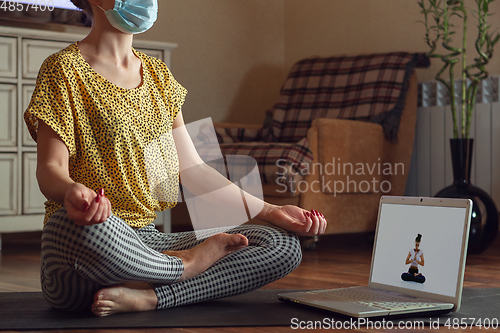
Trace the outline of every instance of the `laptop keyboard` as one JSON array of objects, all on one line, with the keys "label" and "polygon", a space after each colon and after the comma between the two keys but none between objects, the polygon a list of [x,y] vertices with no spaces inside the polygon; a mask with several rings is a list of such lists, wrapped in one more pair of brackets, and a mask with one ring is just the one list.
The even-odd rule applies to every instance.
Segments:
[{"label": "laptop keyboard", "polygon": [[425,308],[435,307],[435,304],[410,301],[409,299],[402,296],[389,295],[379,291],[366,288],[343,288],[341,289],[337,289],[318,291],[321,295],[329,296],[339,300],[348,301],[359,304],[386,310],[420,309]]}]

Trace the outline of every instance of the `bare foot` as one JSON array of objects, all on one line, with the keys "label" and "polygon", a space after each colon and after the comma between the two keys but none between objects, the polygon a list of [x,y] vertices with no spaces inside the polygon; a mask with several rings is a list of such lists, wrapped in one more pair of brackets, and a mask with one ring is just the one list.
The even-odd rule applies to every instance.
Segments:
[{"label": "bare foot", "polygon": [[116,313],[125,312],[130,312],[147,311],[156,309],[158,300],[154,291],[148,284],[144,283],[137,284],[133,283],[122,284],[99,290],[94,296],[94,302],[91,309],[96,316],[108,316]]},{"label": "bare foot", "polygon": [[[108,316],[116,313],[125,312],[134,312],[147,311],[156,309],[158,301],[154,291],[147,283],[134,283],[132,282],[109,287],[99,290],[94,297],[94,302],[91,310],[97,316]],[[240,234],[231,235],[229,234],[218,234],[209,238],[202,243],[192,249],[181,251],[164,251],[165,254],[178,257],[182,259],[184,266],[184,270],[180,280],[181,281],[191,278],[203,272],[219,259],[232,252],[248,246],[248,241],[246,237]]]},{"label": "bare foot", "polygon": [[178,257],[183,260],[184,268],[183,273],[179,281],[183,281],[191,278],[205,271],[218,260],[228,254],[235,251],[248,246],[248,239],[244,236],[240,234],[231,234],[221,233],[210,237],[202,243],[191,249],[180,251],[165,251],[162,253],[172,256]]}]

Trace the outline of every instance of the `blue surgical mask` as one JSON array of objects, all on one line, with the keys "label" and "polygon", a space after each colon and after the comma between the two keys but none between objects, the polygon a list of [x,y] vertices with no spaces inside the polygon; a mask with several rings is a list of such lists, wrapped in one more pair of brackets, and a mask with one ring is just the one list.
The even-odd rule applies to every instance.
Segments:
[{"label": "blue surgical mask", "polygon": [[152,27],[157,18],[158,6],[157,0],[115,0],[114,8],[106,11],[99,6],[105,13],[111,25],[120,31],[127,34],[136,34],[144,32]]}]

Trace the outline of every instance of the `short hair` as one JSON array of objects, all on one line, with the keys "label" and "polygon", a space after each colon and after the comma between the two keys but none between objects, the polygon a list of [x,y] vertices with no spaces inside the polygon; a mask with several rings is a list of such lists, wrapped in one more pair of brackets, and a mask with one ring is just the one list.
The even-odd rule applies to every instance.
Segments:
[{"label": "short hair", "polygon": [[76,7],[80,9],[87,15],[87,19],[91,22],[93,18],[93,15],[92,8],[89,1],[87,0],[70,0]]}]

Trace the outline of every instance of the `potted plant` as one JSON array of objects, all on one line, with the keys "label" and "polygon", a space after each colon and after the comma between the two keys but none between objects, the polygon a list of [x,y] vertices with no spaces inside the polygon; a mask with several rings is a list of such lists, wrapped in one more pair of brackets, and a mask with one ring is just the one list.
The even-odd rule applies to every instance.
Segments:
[{"label": "potted plant", "polygon": [[[473,139],[469,137],[470,126],[475,105],[478,86],[482,80],[488,77],[486,67],[493,55],[494,46],[500,40],[500,34],[494,35],[491,31],[487,18],[492,15],[489,11],[489,4],[495,0],[474,0],[478,7],[469,13],[465,5],[465,0],[419,0],[418,4],[422,10],[426,32],[425,40],[430,49],[427,56],[442,60],[443,65],[436,75],[436,80],[442,83],[448,90],[452,115],[454,137],[450,140],[454,183],[439,192],[435,196],[442,197],[467,198],[473,199],[473,207],[470,233],[469,238],[469,253],[481,253],[493,242],[498,232],[498,211],[491,197],[484,191],[470,184],[470,176],[472,157]],[[467,27],[470,14],[477,18],[478,33],[475,44],[477,55],[471,63],[467,62],[466,42],[467,38]],[[461,42],[454,44],[453,37],[456,22],[460,22],[463,35]],[[456,65],[460,66],[460,83],[457,95],[454,73]],[[444,72],[448,71],[448,80],[443,78]],[[441,44],[441,53],[438,53],[438,48]]]}]

